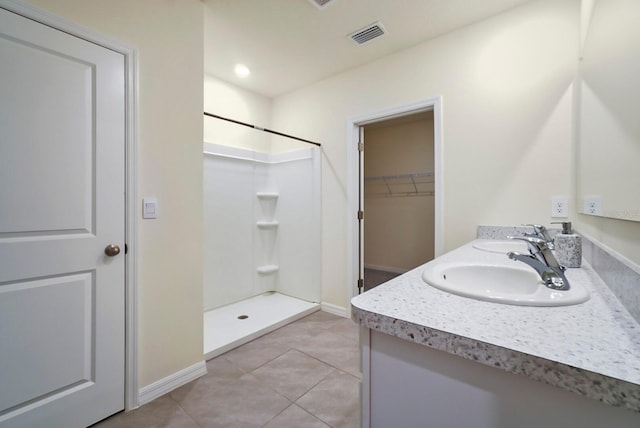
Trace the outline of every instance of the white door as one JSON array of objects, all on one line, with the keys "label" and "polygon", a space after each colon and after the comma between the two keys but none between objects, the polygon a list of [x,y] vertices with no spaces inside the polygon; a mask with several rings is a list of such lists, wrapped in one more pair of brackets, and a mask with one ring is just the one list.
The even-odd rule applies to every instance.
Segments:
[{"label": "white door", "polygon": [[112,256],[105,255],[105,246],[114,245],[124,250],[124,209],[125,91],[123,55],[25,18],[0,8],[0,427],[85,427],[124,408],[124,251]]}]

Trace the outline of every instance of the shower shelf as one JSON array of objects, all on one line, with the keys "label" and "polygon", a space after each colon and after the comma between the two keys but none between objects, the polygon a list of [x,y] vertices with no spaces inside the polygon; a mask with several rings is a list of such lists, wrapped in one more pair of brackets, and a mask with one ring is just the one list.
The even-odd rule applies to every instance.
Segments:
[{"label": "shower shelf", "polygon": [[255,195],[260,199],[266,200],[270,200],[277,199],[279,195],[277,194],[279,193],[265,192],[259,192]]},{"label": "shower shelf", "polygon": [[266,275],[275,273],[279,271],[279,266],[277,265],[265,265],[257,268],[257,272],[262,275]]},{"label": "shower shelf", "polygon": [[278,227],[280,222],[276,221],[259,221],[257,222],[256,223],[257,227],[261,229],[273,229]]}]

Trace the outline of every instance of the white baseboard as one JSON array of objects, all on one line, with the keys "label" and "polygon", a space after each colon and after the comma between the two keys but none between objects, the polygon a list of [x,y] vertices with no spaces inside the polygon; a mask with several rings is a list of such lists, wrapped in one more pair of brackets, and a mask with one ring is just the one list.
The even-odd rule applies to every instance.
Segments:
[{"label": "white baseboard", "polygon": [[161,396],[166,394],[179,387],[206,374],[207,374],[206,364],[204,360],[170,375],[151,384],[144,387],[140,388],[138,402],[139,400],[139,405],[143,405]]},{"label": "white baseboard", "polygon": [[324,302],[322,302],[321,305],[321,310],[329,313],[347,318],[350,318],[350,314],[347,308],[342,307]]}]

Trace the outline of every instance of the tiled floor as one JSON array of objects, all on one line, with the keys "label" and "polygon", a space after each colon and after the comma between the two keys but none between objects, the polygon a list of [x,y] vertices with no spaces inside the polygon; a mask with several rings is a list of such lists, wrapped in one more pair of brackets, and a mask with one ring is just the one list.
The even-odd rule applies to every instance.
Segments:
[{"label": "tiled floor", "polygon": [[118,414],[96,425],[100,428],[140,428],[163,427],[171,428],[222,427],[228,428],[253,427],[280,428],[359,427],[359,386],[361,377],[359,369],[358,328],[352,320],[321,312],[316,312],[308,316],[207,362],[208,374],[132,412]]}]

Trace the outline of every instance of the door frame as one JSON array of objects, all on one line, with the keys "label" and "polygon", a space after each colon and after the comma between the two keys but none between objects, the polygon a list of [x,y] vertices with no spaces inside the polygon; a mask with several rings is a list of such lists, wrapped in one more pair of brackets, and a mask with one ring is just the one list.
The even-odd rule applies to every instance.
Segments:
[{"label": "door frame", "polygon": [[135,409],[139,405],[137,339],[138,326],[137,321],[137,235],[138,225],[137,182],[138,96],[138,62],[137,49],[122,42],[94,31],[21,0],[0,0],[0,7],[50,27],[122,54],[125,59],[125,223],[125,241],[128,249],[125,259],[125,353],[123,357],[125,365],[125,404],[125,410]]},{"label": "door frame", "polygon": [[438,96],[354,117],[347,120],[347,214],[347,276],[349,283],[347,287],[347,297],[349,301],[358,293],[357,282],[359,274],[357,267],[359,258],[359,228],[357,216],[359,201],[360,182],[359,171],[359,154],[357,146],[359,141],[359,131],[361,126],[400,117],[432,110],[434,117],[434,194],[435,209],[434,228],[434,253],[436,257],[443,253],[444,229],[443,200],[444,202],[443,145],[442,106],[442,97]]}]

